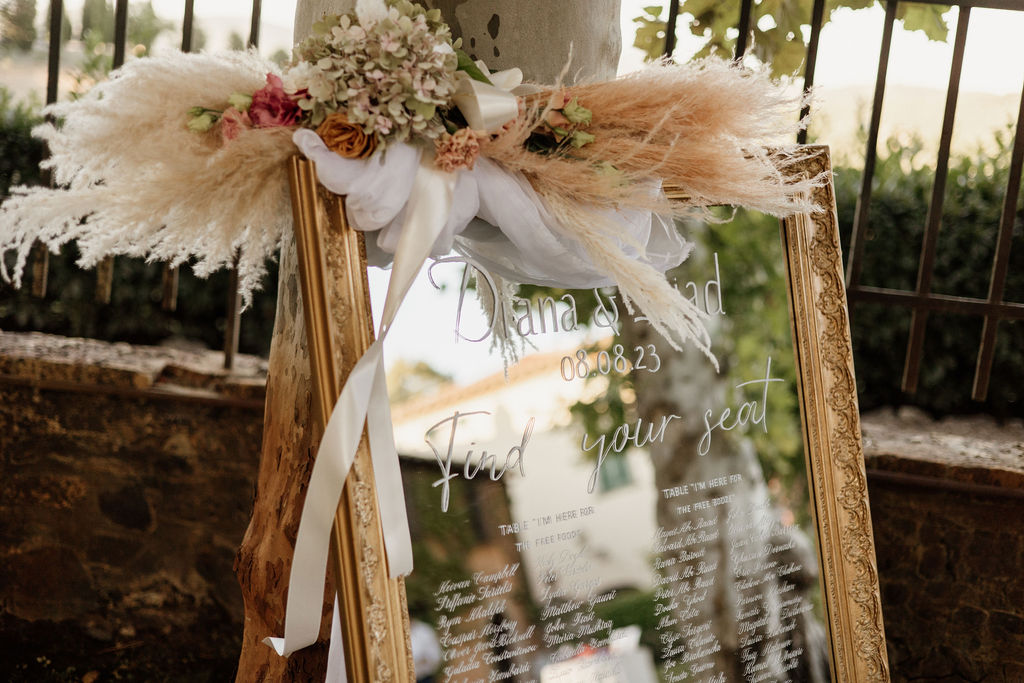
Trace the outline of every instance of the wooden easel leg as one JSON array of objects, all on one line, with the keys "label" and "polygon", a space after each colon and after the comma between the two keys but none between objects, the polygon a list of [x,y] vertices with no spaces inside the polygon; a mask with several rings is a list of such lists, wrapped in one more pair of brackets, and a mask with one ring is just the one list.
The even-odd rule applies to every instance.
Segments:
[{"label": "wooden easel leg", "polygon": [[[268,635],[282,635],[288,576],[303,498],[322,429],[349,372],[373,339],[364,251],[360,235],[346,226],[341,199],[319,192],[311,163],[296,159],[291,168],[296,241],[282,258],[278,313],[271,353],[263,449],[254,514],[236,563],[246,605],[246,627],[237,681],[323,680],[329,620],[321,622],[321,644],[281,659],[260,641]],[[337,586],[349,681],[413,681],[404,581],[389,579],[369,451],[364,438],[350,473],[336,516],[331,546],[331,586]],[[324,615],[329,618],[334,597],[330,590],[324,598]]]},{"label": "wooden easel leg", "polygon": [[266,636],[283,634],[288,579],[306,482],[309,478],[321,430],[314,416],[311,394],[310,366],[299,289],[295,243],[289,243],[282,249],[277,310],[270,357],[261,459],[252,517],[235,562],[235,570],[241,585],[245,608],[245,622],[242,648],[236,681],[242,683],[271,681],[324,680],[329,622],[325,619],[321,632],[322,643],[283,659],[261,641]]}]

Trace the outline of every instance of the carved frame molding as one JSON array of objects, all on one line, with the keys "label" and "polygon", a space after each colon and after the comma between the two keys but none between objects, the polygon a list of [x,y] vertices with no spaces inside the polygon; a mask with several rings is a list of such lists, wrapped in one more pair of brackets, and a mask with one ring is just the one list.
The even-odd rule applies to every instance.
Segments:
[{"label": "carved frame molding", "polygon": [[[313,163],[293,156],[289,168],[303,311],[310,353],[313,401],[323,429],[356,361],[372,343],[373,334],[363,235],[347,226],[342,199],[318,186]],[[414,680],[404,580],[389,577],[369,447],[365,433],[345,484],[332,530],[330,568],[339,597],[340,624],[348,681],[402,682]]]},{"label": "carved frame molding", "polygon": [[816,524],[827,627],[831,646],[833,679],[841,683],[885,682],[890,680],[886,649],[861,436],[831,162],[827,145],[805,146],[799,160],[786,170],[796,176],[814,177],[824,173],[828,181],[813,191],[811,198],[821,211],[790,216],[780,221],[789,281],[789,299],[811,502]]}]

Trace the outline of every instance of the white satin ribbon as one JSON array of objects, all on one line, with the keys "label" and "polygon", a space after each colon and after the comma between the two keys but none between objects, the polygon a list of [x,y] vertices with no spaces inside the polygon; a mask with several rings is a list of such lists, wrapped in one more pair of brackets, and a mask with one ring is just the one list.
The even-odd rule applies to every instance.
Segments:
[{"label": "white satin ribbon", "polygon": [[382,344],[404,297],[445,226],[452,206],[456,175],[435,169],[431,155],[423,154],[404,211],[404,219],[377,339],[355,365],[328,420],[312,471],[298,531],[290,575],[283,638],[267,638],[263,641],[284,657],[316,642],[319,634],[331,528],[345,481],[353,463],[365,425],[368,433],[390,576],[396,577],[412,571],[412,552],[398,457],[394,442],[383,362]]},{"label": "white satin ribbon", "polygon": [[513,68],[490,74],[481,61],[477,63],[493,84],[484,83],[471,78],[463,71],[456,72],[457,88],[453,100],[472,130],[496,133],[507,123],[518,116],[519,106],[517,97],[511,91],[522,83],[523,75],[521,69]]}]

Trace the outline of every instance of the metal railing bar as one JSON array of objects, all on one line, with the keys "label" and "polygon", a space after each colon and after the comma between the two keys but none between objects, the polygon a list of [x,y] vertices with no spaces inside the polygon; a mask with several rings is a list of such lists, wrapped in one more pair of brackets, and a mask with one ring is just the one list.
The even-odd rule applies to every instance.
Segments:
[{"label": "metal railing bar", "polygon": [[[58,95],[60,60],[60,37],[63,19],[63,4],[62,0],[50,1],[47,84],[46,95],[46,103],[51,104],[56,102]],[[38,243],[33,246],[30,257],[32,280],[30,292],[34,297],[45,298],[48,281],[49,252],[45,245]],[[44,183],[52,186],[52,175],[49,170],[43,172]]]},{"label": "metal railing bar", "polygon": [[109,304],[111,300],[113,279],[114,261],[113,257],[107,257],[98,263],[95,269],[96,281],[96,287],[94,295],[94,300],[98,303],[105,304]]},{"label": "metal railing bar", "polygon": [[746,52],[748,45],[749,36],[751,29],[751,20],[753,0],[742,0],[738,25],[739,32],[736,45],[734,59],[738,61],[742,59]]},{"label": "metal railing bar", "polygon": [[248,40],[248,47],[256,49],[259,45],[259,37],[261,25],[261,18],[262,0],[253,0],[251,18],[249,39]]},{"label": "metal railing bar", "polygon": [[192,48],[194,15],[194,0],[185,0],[182,30],[182,39],[181,48],[182,52],[190,52]]},{"label": "metal railing bar", "polygon": [[51,104],[57,101],[58,93],[60,58],[60,38],[63,19],[63,2],[59,0],[50,2],[48,69],[46,103]]},{"label": "metal railing bar", "polygon": [[[810,37],[807,52],[804,77],[804,93],[807,94],[813,86],[820,35],[822,29],[825,0],[815,0],[812,11]],[[807,131],[806,127],[798,131],[797,140],[798,144],[806,144],[807,138]],[[810,104],[806,102],[801,107],[800,117],[803,121],[810,113]]]},{"label": "metal railing bar", "polygon": [[124,64],[125,59],[127,36],[128,0],[116,0],[115,11],[114,42],[114,51],[112,65],[112,69],[116,69]]},{"label": "metal railing bar", "polygon": [[[997,303],[1002,301],[1009,262],[1014,222],[1018,204],[1024,158],[1024,89],[1022,89],[1021,100],[1017,119],[1006,192],[1003,204],[988,296],[988,303]],[[987,395],[994,356],[999,317],[986,316],[984,322],[971,397],[978,401],[984,401]]]},{"label": "metal railing bar", "polygon": [[666,25],[666,35],[663,56],[667,58],[671,58],[676,46],[677,39],[676,34],[677,22],[679,10],[679,0],[670,0],[667,20]]},{"label": "metal railing bar", "polygon": [[[934,182],[926,220],[926,225],[919,264],[916,290],[917,294],[928,294],[931,290],[938,233],[940,229],[947,177],[951,142],[970,15],[970,7],[963,7],[959,13],[941,134]],[[901,390],[907,393],[915,393],[918,382],[921,356],[928,317],[927,311],[915,309],[912,314],[910,335],[908,342]]]},{"label": "metal railing bar", "polygon": [[45,298],[48,281],[49,253],[46,245],[41,242],[37,242],[33,247],[31,251],[31,273],[32,275],[31,294],[38,298]]},{"label": "metal railing bar", "polygon": [[[241,297],[239,293],[239,280],[236,260],[234,266],[230,269],[225,322],[224,353],[224,369],[229,370],[233,369],[234,359],[238,352],[241,317]],[[262,4],[261,0],[253,0],[250,27],[250,32],[247,43],[248,48],[258,48],[261,22],[261,14]]]},{"label": "metal railing bar", "polygon": [[[161,309],[170,312],[176,311],[177,306],[177,300],[180,278],[180,272],[178,267],[173,267],[165,264],[162,268],[161,281]],[[194,19],[194,0],[186,0],[183,17],[181,49],[184,52],[190,52],[192,48]]]},{"label": "metal railing bar", "polygon": [[96,284],[94,299],[97,303],[104,304],[109,304],[111,300],[114,268],[114,256],[107,256],[100,261],[95,268]]},{"label": "metal railing bar", "polygon": [[877,159],[877,147],[889,58],[898,0],[888,0],[887,4],[873,99],[870,123],[860,190],[857,199],[846,270],[847,276],[847,288],[856,288],[860,281],[863,253],[869,216],[874,171]]},{"label": "metal railing bar", "polygon": [[1024,320],[1024,303],[1002,302],[991,303],[984,299],[930,293],[924,296],[910,291],[873,287],[861,286],[847,291],[848,299],[860,303],[889,304],[937,312],[973,315],[986,315],[1007,320]]},{"label": "metal railing bar", "polygon": [[[111,68],[115,70],[124,64],[126,53],[128,5],[128,0],[116,0],[114,15],[114,50]],[[115,262],[113,257],[108,256],[98,264],[95,271],[96,279],[95,302],[103,304],[110,304],[112,293],[113,274]]]},{"label": "metal railing bar", "polygon": [[227,309],[225,323],[224,352],[224,370],[233,370],[234,360],[238,350],[239,341],[241,298],[239,291],[239,281],[236,258],[235,266],[229,272],[229,281],[227,297]]},{"label": "metal railing bar", "polygon": [[175,267],[171,267],[165,264],[162,269],[161,288],[162,293],[161,298],[161,308],[166,311],[171,312],[176,311],[179,285],[179,268]]},{"label": "metal railing bar", "polygon": [[162,266],[161,285],[161,309],[170,312],[176,311],[180,276],[180,272],[178,267],[165,264]]}]

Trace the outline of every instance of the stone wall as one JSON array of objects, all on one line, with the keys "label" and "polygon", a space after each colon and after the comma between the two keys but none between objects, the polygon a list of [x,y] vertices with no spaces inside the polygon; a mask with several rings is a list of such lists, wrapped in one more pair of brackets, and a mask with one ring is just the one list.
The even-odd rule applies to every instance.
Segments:
[{"label": "stone wall", "polygon": [[[231,564],[250,515],[263,416],[265,361],[242,356],[232,374],[220,370],[221,356],[29,334],[0,334],[0,681],[223,681],[232,679],[241,639],[241,597]],[[1024,424],[996,426],[984,417],[934,422],[912,410],[864,416],[865,451],[890,661],[894,680],[1024,682]]]},{"label": "stone wall", "polygon": [[231,565],[248,521],[262,430],[265,362],[241,356],[233,373],[221,371],[222,355],[211,352],[194,353],[30,334],[0,334],[0,681],[47,681],[51,680],[230,681],[241,641],[242,597]]},{"label": "stone wall", "polygon": [[998,426],[986,417],[958,418],[935,422],[915,411],[903,410],[898,414],[883,412],[863,417],[865,457],[889,657],[894,681],[1017,683],[1024,680],[1024,426],[1020,423]]}]

